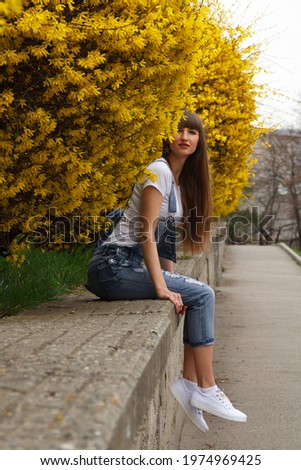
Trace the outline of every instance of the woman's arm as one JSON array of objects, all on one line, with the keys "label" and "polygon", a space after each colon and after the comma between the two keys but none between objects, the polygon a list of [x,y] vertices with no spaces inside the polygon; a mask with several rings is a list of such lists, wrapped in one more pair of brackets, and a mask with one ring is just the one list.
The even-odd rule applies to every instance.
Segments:
[{"label": "woman's arm", "polygon": [[174,272],[174,265],[173,261],[169,260],[165,258],[160,257],[159,259],[160,263],[162,269],[169,272]]},{"label": "woman's arm", "polygon": [[184,314],[185,310],[180,293],[174,293],[167,288],[162,272],[155,239],[155,232],[158,222],[162,200],[163,198],[159,190],[152,186],[148,186],[143,190],[142,195],[141,208],[140,212],[141,220],[140,239],[145,263],[159,299],[165,299],[171,301],[174,305],[176,313],[180,314]]}]

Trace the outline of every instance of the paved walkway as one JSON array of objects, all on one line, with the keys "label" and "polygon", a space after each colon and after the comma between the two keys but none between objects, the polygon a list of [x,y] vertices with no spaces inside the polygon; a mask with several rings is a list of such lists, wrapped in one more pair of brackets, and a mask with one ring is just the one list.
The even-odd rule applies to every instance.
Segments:
[{"label": "paved walkway", "polygon": [[248,415],[248,423],[234,423],[205,414],[210,430],[209,434],[203,434],[185,419],[180,449],[261,449],[301,449],[301,267],[296,264],[287,253],[278,246],[227,246],[224,261],[224,273],[217,294],[215,368],[217,379],[220,385],[236,406]]}]

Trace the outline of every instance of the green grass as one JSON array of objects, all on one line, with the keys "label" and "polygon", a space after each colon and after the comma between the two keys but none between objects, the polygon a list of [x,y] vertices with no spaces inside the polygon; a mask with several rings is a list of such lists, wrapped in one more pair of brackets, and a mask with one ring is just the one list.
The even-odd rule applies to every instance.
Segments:
[{"label": "green grass", "polygon": [[300,257],[301,255],[301,250],[295,248],[293,249]]},{"label": "green grass", "polygon": [[193,258],[193,256],[189,255],[181,255],[177,256],[177,259],[180,260],[188,260]]},{"label": "green grass", "polygon": [[4,258],[0,258],[0,316],[16,314],[31,307],[52,299],[56,299],[76,286],[85,283],[87,265],[91,256],[91,250],[78,249],[71,253],[66,251],[56,252],[43,252],[39,249],[34,249],[25,253],[26,259],[20,268],[11,265]]}]

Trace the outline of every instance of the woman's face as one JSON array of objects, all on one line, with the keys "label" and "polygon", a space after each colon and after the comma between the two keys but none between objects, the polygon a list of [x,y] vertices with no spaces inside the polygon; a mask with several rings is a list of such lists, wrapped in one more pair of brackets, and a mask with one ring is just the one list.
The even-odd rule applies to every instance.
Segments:
[{"label": "woman's face", "polygon": [[171,153],[175,155],[184,156],[189,156],[194,153],[198,144],[199,138],[199,131],[195,129],[191,129],[184,127],[179,130],[174,139],[170,144]]}]

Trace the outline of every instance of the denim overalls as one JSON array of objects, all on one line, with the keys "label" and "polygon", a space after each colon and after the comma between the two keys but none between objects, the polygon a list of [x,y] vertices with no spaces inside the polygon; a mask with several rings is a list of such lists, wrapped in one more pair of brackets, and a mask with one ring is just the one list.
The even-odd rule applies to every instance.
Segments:
[{"label": "denim overalls", "polygon": [[[153,299],[157,298],[156,292],[147,270],[142,264],[143,256],[140,243],[133,247],[119,246],[115,244],[105,244],[94,251],[88,267],[88,278],[86,286],[88,290],[105,300],[120,300]],[[214,291],[207,285],[191,278],[162,270],[163,277],[169,290],[180,293],[184,304],[187,308],[185,317],[183,338],[184,342],[193,346],[199,346],[213,344],[214,340]],[[169,216],[163,220],[159,220],[155,235],[159,257],[176,262],[176,229],[173,214],[177,211],[174,185],[173,181],[169,198]]]}]

